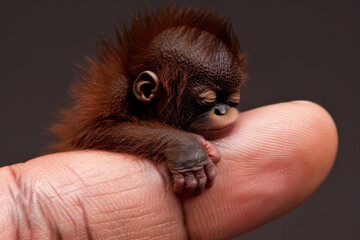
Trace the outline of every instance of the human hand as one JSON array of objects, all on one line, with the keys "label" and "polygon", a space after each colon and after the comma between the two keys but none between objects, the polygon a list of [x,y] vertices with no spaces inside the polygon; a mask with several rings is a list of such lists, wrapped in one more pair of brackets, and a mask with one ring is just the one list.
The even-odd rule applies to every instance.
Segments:
[{"label": "human hand", "polygon": [[193,239],[226,239],[242,234],[284,214],[300,204],[311,195],[326,177],[333,163],[337,149],[337,132],[333,121],[326,111],[317,105],[309,102],[292,102],[272,105],[241,113],[231,135],[213,142],[222,153],[222,159],[217,165],[217,175],[213,187],[199,196],[188,199],[178,199],[158,169],[148,161],[129,155],[98,151],[86,151],[59,153],[40,157],[24,163],[0,168],[0,239],[11,239],[17,237],[24,239],[45,239],[61,237],[63,239],[135,239],[139,238],[160,239],[183,239],[189,236]]}]

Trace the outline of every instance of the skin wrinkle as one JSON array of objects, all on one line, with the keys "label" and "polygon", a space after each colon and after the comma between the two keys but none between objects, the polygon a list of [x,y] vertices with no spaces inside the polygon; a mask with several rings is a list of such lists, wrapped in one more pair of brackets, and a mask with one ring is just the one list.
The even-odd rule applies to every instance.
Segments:
[{"label": "skin wrinkle", "polygon": [[12,197],[14,200],[13,204],[14,202],[13,208],[14,214],[18,213],[17,216],[15,215],[17,229],[16,234],[17,238],[19,239],[24,235],[28,235],[32,236],[30,231],[31,227],[28,215],[26,210],[25,203],[24,201],[18,176],[16,172],[12,166],[9,166],[8,169],[12,180],[10,186]]},{"label": "skin wrinkle", "polygon": [[8,198],[12,204],[6,204],[8,205],[3,204],[4,206],[8,206],[6,209],[6,213],[4,208],[2,209],[5,214],[0,216],[6,216],[6,221],[5,223],[5,219],[1,222],[5,225],[5,229],[4,228],[0,229],[0,230],[4,230],[6,230],[2,232],[7,236],[11,236],[11,234],[13,234],[15,239],[20,239],[19,217],[19,216],[14,213],[22,214],[21,213],[21,211],[18,211],[14,210],[17,206],[17,201],[15,195],[14,190],[12,186],[15,182],[16,183],[14,174],[9,166],[5,166],[7,167],[0,168],[0,173],[6,173],[2,175],[8,176],[10,176],[6,179],[8,184],[7,185],[7,189],[6,193],[9,193],[6,195],[4,193],[0,195],[1,197],[5,196],[5,197],[9,195],[10,199]]},{"label": "skin wrinkle", "polygon": [[[102,215],[114,215],[116,218],[117,214],[121,214],[128,217],[127,218],[126,220],[134,220],[142,217],[149,216],[154,213],[150,212],[152,211],[135,211],[139,209],[145,209],[139,205],[136,207],[126,206],[126,209],[117,210],[113,211],[109,211],[101,214],[100,215],[98,219],[102,221],[93,221],[92,224],[102,224],[110,222],[112,222],[115,220],[110,219],[107,221],[105,221],[101,220]],[[136,213],[136,217],[135,215]]]},{"label": "skin wrinkle", "polygon": [[[146,169],[145,165],[140,163],[140,161],[136,162],[136,164],[139,168],[140,170],[136,172],[127,173],[117,177],[113,177],[109,179],[102,181],[97,181],[94,183],[91,182],[87,183],[85,182],[89,179],[89,175],[87,175],[84,179],[80,177],[78,173],[75,174],[72,167],[68,166],[64,163],[62,167],[64,167],[74,173],[77,178],[81,179],[81,183],[83,183],[83,186],[91,186],[92,189],[98,185],[106,185],[106,184],[115,182],[130,179],[128,178],[132,176],[131,175],[141,174],[142,172],[146,170]],[[131,187],[124,189],[110,192],[106,193],[103,192],[96,195],[92,192],[89,192],[89,196],[83,195],[85,197],[89,198],[98,196],[103,195],[109,195],[128,191],[133,190],[134,190],[138,187]],[[62,193],[63,195],[74,194],[79,191],[83,191],[83,188],[80,188],[75,191],[71,191],[66,193]],[[87,170],[85,174],[88,174]],[[84,172],[80,173],[84,175]]]},{"label": "skin wrinkle", "polygon": [[[127,229],[127,228],[122,231],[125,238],[123,239],[134,239],[134,233],[136,233],[136,235],[140,232],[145,232],[144,236],[149,230],[158,229],[164,230],[164,226],[168,225],[173,227],[176,224],[171,224],[176,222],[174,221],[176,220],[170,221],[167,220],[163,222],[156,222],[156,224],[152,224],[153,221],[150,222],[152,225],[144,227],[145,226],[138,226],[134,229]],[[106,224],[112,222],[118,223],[119,222],[118,226],[127,226],[123,224],[125,224],[130,220],[130,221],[135,219],[134,217],[129,216],[125,219],[119,219],[106,222],[96,223],[99,224]],[[150,212],[149,214],[141,216],[143,218],[147,216],[153,215],[155,216],[147,219],[156,219],[156,215],[153,214],[155,213]],[[148,236],[147,239],[153,239],[153,236]],[[170,226],[169,229],[171,228]]]},{"label": "skin wrinkle", "polygon": [[127,211],[132,212],[136,210],[142,211],[140,210],[143,209],[143,206],[137,206],[139,207],[134,207],[125,209],[111,210],[107,210],[96,213],[93,214],[96,215],[108,214],[112,213],[114,214],[119,213],[126,213]]},{"label": "skin wrinkle", "polygon": [[[149,227],[148,230],[152,230],[153,229],[156,234],[156,229],[160,229],[159,228],[163,231],[162,232],[167,229],[169,230],[164,232],[168,232],[166,233],[152,235],[151,238],[148,235],[148,239],[156,239],[158,236],[161,239],[171,239],[170,233],[173,232],[174,225],[170,225],[173,223],[171,222],[166,222],[162,224],[161,223],[156,225],[154,225]],[[142,230],[141,228],[140,232],[144,232],[143,228]],[[166,236],[167,234],[167,238]]]},{"label": "skin wrinkle", "polygon": [[126,209],[111,210],[107,210],[95,213],[94,212],[94,216],[98,215],[102,216],[100,215],[107,214],[112,214],[110,213],[114,214],[121,213],[132,212],[136,210],[142,211],[140,210],[144,207],[138,206],[140,207],[134,207]]},{"label": "skin wrinkle", "polygon": [[87,185],[83,179],[76,171],[76,170],[69,166],[65,165],[63,166],[70,171],[77,179],[83,186],[85,188],[89,186],[90,185]]},{"label": "skin wrinkle", "polygon": [[[120,193],[126,193],[138,190],[140,189],[140,186],[134,186],[136,187],[131,187],[117,191],[105,193],[104,192],[97,194],[93,194],[95,193],[90,192],[88,196],[84,195],[82,196],[89,198],[96,198],[100,196],[104,196],[113,195]],[[110,180],[109,182],[111,182]]]},{"label": "skin wrinkle", "polygon": [[53,216],[52,214],[48,214],[50,211],[48,206],[47,205],[43,205],[45,206],[39,207],[39,211],[41,215],[41,218],[44,219],[45,224],[50,233],[47,235],[51,235],[49,236],[43,236],[43,238],[49,238],[59,240],[63,239],[63,237],[61,233],[56,224],[56,222],[53,218]]},{"label": "skin wrinkle", "polygon": [[[68,209],[62,198],[59,199],[55,197],[52,202],[56,202],[56,205],[51,204],[51,202],[46,203],[45,199],[47,198],[44,191],[47,187],[42,186],[39,192],[39,186],[35,183],[28,184],[22,183],[22,188],[26,189],[24,193],[28,195],[27,192],[32,192],[31,197],[28,197],[30,200],[23,200],[25,201],[24,205],[26,205],[25,215],[29,216],[29,219],[38,219],[38,221],[30,221],[29,229],[31,231],[31,235],[35,238],[48,238],[51,236],[55,236],[57,240],[63,238],[60,230],[58,226],[54,224],[61,219],[62,219],[61,214],[65,213],[66,216],[70,217],[70,221],[75,228],[75,230],[78,223],[71,218],[71,214],[67,213]],[[28,170],[25,168],[13,168],[15,172],[19,172],[18,174],[27,176],[23,170]],[[62,205],[62,211],[57,211],[58,207]],[[19,226],[19,231],[23,233],[24,229]],[[44,186],[48,186],[47,182],[43,182]],[[57,216],[56,220],[53,219],[52,215]],[[27,186],[32,187],[29,190]],[[51,208],[47,206],[50,204]],[[44,234],[41,234],[42,230]],[[34,188],[33,186],[38,186]]]},{"label": "skin wrinkle", "polygon": [[[141,171],[134,172],[127,174],[123,175],[119,177],[114,178],[105,180],[100,182],[97,182],[96,184],[88,185],[92,187],[98,185],[103,185],[116,181],[127,180],[132,175],[136,174],[140,174],[144,172],[143,170],[139,170]],[[132,190],[136,187],[132,187],[124,189],[125,191],[129,189],[130,190]]]},{"label": "skin wrinkle", "polygon": [[76,221],[70,213],[68,212],[66,207],[64,203],[65,203],[65,201],[63,197],[57,192],[55,187],[50,183],[48,183],[49,187],[54,191],[52,192],[56,194],[54,195],[60,200],[59,203],[59,204],[61,208],[60,210],[56,210],[60,207],[56,208],[52,203],[53,201],[51,200],[57,200],[54,197],[50,198],[45,194],[44,195],[50,205],[50,209],[54,209],[52,210],[57,212],[55,213],[61,215],[63,214],[69,219],[71,224],[73,224],[76,229],[77,222]]},{"label": "skin wrinkle", "polygon": [[82,214],[82,224],[83,228],[85,231],[85,235],[86,239],[90,239],[89,240],[93,239],[93,237],[91,233],[89,221],[89,217],[88,216],[81,200],[77,195],[76,197],[78,208]]}]

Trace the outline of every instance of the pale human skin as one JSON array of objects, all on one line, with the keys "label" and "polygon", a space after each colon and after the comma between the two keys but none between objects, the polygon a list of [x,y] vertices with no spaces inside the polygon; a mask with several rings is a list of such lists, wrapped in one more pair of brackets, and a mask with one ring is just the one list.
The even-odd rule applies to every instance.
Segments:
[{"label": "pale human skin", "polygon": [[174,193],[161,172],[149,161],[128,155],[97,151],[86,151],[59,153],[40,157],[23,163],[0,168],[0,239],[49,239],[59,237],[63,239],[177,239],[227,239],[240,235],[282,215],[299,205],[315,191],[327,176],[333,164],[337,150],[337,131],[333,120],[325,110],[314,103],[302,101],[271,105],[240,113],[235,127],[229,136],[212,142],[222,152],[222,159],[217,165],[217,175],[213,187],[199,196],[180,200]]}]

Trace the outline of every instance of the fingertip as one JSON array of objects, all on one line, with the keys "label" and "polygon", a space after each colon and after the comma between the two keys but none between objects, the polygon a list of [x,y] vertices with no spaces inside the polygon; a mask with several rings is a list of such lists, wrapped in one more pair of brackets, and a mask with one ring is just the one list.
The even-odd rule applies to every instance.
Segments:
[{"label": "fingertip", "polygon": [[184,190],[185,180],[183,175],[182,174],[174,173],[173,171],[173,178],[174,182],[173,189],[176,194],[181,194]]},{"label": "fingertip", "polygon": [[[301,204],[319,187],[330,171],[336,155],[338,144],[337,130],[334,121],[328,112],[318,104],[308,101],[294,101],[266,106],[241,113],[231,135],[225,138],[215,141],[216,146],[221,150],[223,161],[218,166],[220,173],[216,180],[218,184],[204,195],[205,199],[197,198],[186,205],[191,236],[213,236],[220,232],[229,234],[225,237],[230,238],[248,231],[282,215]],[[211,211],[207,208],[199,214],[193,214],[193,209],[200,209],[204,204],[215,206]],[[218,216],[211,221],[207,220],[214,215]]]},{"label": "fingertip", "polygon": [[212,161],[214,164],[218,163],[221,159],[221,154],[219,150],[214,146],[213,147],[212,151],[213,150],[209,156]]},{"label": "fingertip", "polygon": [[212,186],[212,182],[213,182],[216,176],[216,169],[215,165],[211,164],[208,164],[207,166],[206,164],[204,168],[208,182],[207,184],[207,188],[210,188]]},{"label": "fingertip", "polygon": [[288,103],[292,105],[306,117],[307,121],[305,121],[302,127],[304,128],[304,139],[299,146],[306,156],[301,157],[304,161],[304,168],[300,175],[303,179],[309,181],[314,189],[309,192],[313,192],[323,181],[329,173],[334,163],[338,148],[338,134],[335,122],[334,120],[327,110],[318,104],[310,101],[304,101],[295,101]]},{"label": "fingertip", "polygon": [[208,142],[206,142],[205,147],[206,150],[210,159],[214,164],[218,163],[221,159],[221,154],[217,147],[215,147],[212,143]]}]

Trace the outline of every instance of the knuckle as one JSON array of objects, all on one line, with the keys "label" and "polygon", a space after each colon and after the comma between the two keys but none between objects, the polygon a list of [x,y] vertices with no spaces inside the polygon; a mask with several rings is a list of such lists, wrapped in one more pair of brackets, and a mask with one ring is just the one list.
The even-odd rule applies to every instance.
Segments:
[{"label": "knuckle", "polygon": [[[39,179],[37,176],[18,165],[7,167],[8,171],[8,192],[9,196],[8,213],[9,224],[14,230],[14,234],[20,239],[35,239],[39,238],[43,239],[62,238],[73,235],[75,227],[79,225],[84,226],[88,226],[84,219],[76,218],[76,215],[85,213],[82,205],[75,195],[67,200],[60,195],[52,184],[43,178]],[[64,222],[69,222],[73,223],[68,226],[69,228],[66,233],[62,230],[59,224]],[[76,211],[70,211],[69,205],[76,208]],[[83,229],[80,231],[87,231]]]},{"label": "knuckle", "polygon": [[39,185],[36,180],[30,176],[27,176],[15,165],[8,167],[9,178],[8,185],[9,193],[11,201],[9,214],[10,216],[12,226],[15,226],[17,234],[19,238],[37,238],[39,233],[43,236],[60,236],[58,225],[49,217],[51,213],[47,204],[44,204],[47,198],[43,192],[39,189]]},{"label": "knuckle", "polygon": [[187,189],[192,189],[196,188],[198,184],[196,180],[188,182],[187,181],[186,186]]}]

